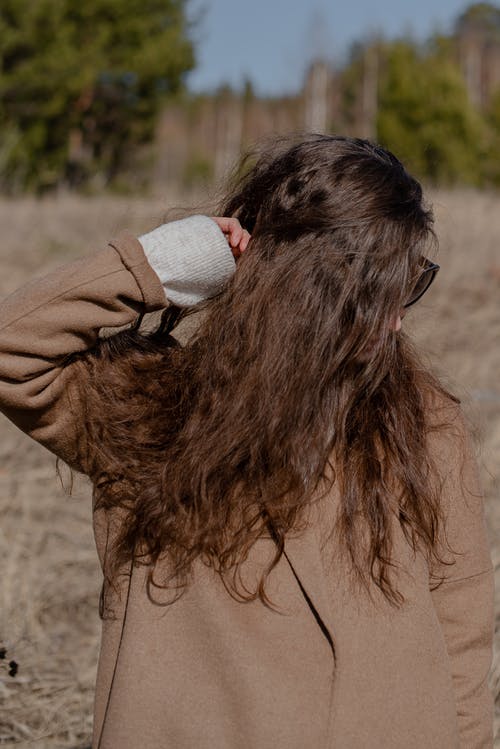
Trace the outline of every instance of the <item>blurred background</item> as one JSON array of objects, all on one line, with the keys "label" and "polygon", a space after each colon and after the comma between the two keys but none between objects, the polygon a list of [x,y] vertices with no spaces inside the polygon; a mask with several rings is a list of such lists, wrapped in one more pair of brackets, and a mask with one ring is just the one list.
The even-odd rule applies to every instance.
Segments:
[{"label": "blurred background", "polygon": [[2,0],[0,15],[0,189],[11,196],[30,191],[40,194],[63,189],[133,191],[172,186],[184,188],[203,185],[223,177],[242,151],[266,134],[296,130],[342,132],[376,139],[393,149],[419,177],[441,184],[494,185],[500,184],[500,10],[496,4],[423,0],[416,11],[410,2],[383,0],[375,5],[359,0],[345,4],[323,0],[314,4],[281,1],[245,3],[226,0],[59,0]]},{"label": "blurred background", "polygon": [[[432,289],[404,320],[427,361],[460,398],[477,441],[497,588],[495,653],[489,680],[496,702],[496,749],[500,749],[500,488],[500,3],[419,0],[367,0],[299,2],[292,0],[58,0],[0,0],[0,294],[6,295],[30,278],[105,244],[112,234],[126,227],[140,235],[165,219],[196,211],[210,214],[240,155],[268,136],[305,130],[371,138],[392,149],[422,182],[435,212],[442,270]],[[90,745],[93,689],[100,631],[97,609],[100,581],[91,528],[90,486],[78,478],[69,498],[56,477],[53,458],[2,419],[0,431],[0,746],[85,749]]]}]

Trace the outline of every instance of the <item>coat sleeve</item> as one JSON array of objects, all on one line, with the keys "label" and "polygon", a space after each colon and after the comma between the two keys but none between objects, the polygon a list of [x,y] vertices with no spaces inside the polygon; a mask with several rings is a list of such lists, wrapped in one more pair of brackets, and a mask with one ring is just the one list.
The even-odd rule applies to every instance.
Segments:
[{"label": "coat sleeve", "polygon": [[[450,660],[456,703],[461,749],[493,749],[493,697],[488,685],[488,676],[491,665],[494,631],[494,576],[477,465],[461,412],[455,411],[450,431],[435,449],[440,467],[443,505],[445,521],[441,532],[439,550],[444,561],[454,563],[449,566],[439,564],[431,570],[431,595],[443,632]],[[435,589],[436,576],[444,576],[444,582]]]},{"label": "coat sleeve", "polygon": [[140,242],[131,235],[124,234],[103,250],[68,264],[43,278],[30,282],[8,297],[0,305],[0,410],[21,429],[77,470],[86,472],[85,440],[80,425],[79,411],[84,384],[80,381],[86,371],[81,362],[72,355],[92,348],[97,342],[101,328],[121,327],[134,321],[140,313],[157,310],[167,305],[164,289],[160,280],[148,262]]}]

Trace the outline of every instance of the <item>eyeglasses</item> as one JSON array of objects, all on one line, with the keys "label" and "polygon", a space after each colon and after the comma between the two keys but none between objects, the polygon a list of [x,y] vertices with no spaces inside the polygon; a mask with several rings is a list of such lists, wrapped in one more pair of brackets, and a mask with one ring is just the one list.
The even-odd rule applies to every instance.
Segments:
[{"label": "eyeglasses", "polygon": [[423,269],[411,293],[408,301],[403,306],[407,308],[416,303],[425,293],[428,290],[435,278],[440,266],[432,262],[426,258],[423,258]]}]

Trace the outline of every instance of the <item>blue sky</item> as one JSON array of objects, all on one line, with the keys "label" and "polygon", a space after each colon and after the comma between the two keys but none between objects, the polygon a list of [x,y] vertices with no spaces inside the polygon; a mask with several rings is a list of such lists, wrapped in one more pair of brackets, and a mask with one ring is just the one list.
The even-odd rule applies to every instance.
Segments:
[{"label": "blue sky", "polygon": [[457,17],[470,3],[465,0],[332,0],[209,0],[190,0],[188,6],[192,18],[200,14],[194,36],[198,58],[197,68],[188,78],[189,89],[196,91],[214,89],[225,81],[239,88],[246,74],[252,80],[258,93],[266,95],[293,92],[300,88],[307,63],[317,52],[337,64],[341,63],[351,43],[365,34],[382,31],[390,37],[409,32],[418,38],[424,38],[437,29],[448,31]]}]

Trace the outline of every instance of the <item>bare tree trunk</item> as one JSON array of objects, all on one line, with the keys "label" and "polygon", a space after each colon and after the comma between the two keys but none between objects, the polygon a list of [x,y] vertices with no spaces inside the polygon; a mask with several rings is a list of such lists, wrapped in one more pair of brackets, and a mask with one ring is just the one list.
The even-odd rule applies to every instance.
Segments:
[{"label": "bare tree trunk", "polygon": [[312,64],[307,75],[304,92],[304,122],[306,130],[310,132],[325,133],[328,127],[329,96],[329,92],[331,76],[328,65],[322,61],[317,61]]},{"label": "bare tree trunk", "polygon": [[218,103],[216,112],[215,147],[215,164],[214,169],[215,177],[217,181],[225,178],[229,170],[239,157],[241,152],[242,145],[243,125],[243,109],[240,97],[231,97]]},{"label": "bare tree trunk", "polygon": [[379,64],[379,56],[376,44],[368,44],[365,49],[363,71],[361,113],[361,137],[372,140],[376,140],[377,134],[378,92]]},{"label": "bare tree trunk", "polygon": [[482,108],[484,104],[482,73],[482,47],[480,38],[475,33],[467,33],[462,40],[460,54],[463,71],[470,101],[476,108]]}]

